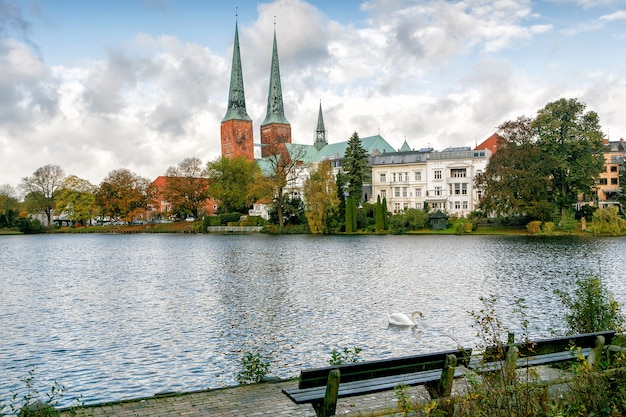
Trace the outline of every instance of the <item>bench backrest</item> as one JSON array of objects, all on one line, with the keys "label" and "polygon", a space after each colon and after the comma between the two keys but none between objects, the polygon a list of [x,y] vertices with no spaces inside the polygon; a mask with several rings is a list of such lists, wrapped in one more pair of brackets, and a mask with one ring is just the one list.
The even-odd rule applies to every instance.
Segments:
[{"label": "bench backrest", "polygon": [[573,347],[588,348],[594,348],[597,336],[603,335],[605,339],[605,345],[609,345],[615,335],[615,331],[604,331],[601,332],[573,335],[562,337],[538,340],[517,344],[519,351],[519,357],[532,356],[569,350]]},{"label": "bench backrest", "polygon": [[[615,330],[583,334],[571,335],[562,337],[534,340],[514,344],[518,349],[519,357],[528,357],[551,353],[566,351],[573,347],[588,348],[594,348],[597,336],[602,335],[605,339],[605,345],[609,345],[615,335]],[[485,349],[485,359],[490,360],[503,360],[510,345],[503,345],[501,346],[491,346]]]},{"label": "bench backrest", "polygon": [[452,350],[436,353],[419,355],[390,359],[386,359],[355,363],[311,369],[301,371],[299,386],[300,389],[324,386],[326,385],[329,372],[333,369],[339,369],[341,382],[349,382],[389,376],[399,375],[437,369],[442,369],[445,362],[446,355],[451,354],[457,356],[457,366],[462,365],[467,366],[471,355],[471,349],[465,349],[463,350]]}]

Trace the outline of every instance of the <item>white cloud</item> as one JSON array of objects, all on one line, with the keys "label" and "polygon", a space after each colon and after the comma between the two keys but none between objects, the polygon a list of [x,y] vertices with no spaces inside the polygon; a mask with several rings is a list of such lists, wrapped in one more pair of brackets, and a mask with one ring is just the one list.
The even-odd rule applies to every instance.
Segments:
[{"label": "white cloud", "polygon": [[[330,142],[346,141],[355,130],[363,137],[380,133],[397,149],[406,138],[411,147],[471,146],[489,136],[500,123],[524,114],[531,115],[548,102],[563,97],[578,97],[599,113],[602,123],[615,135],[625,127],[619,113],[626,98],[625,67],[604,68],[601,62],[590,63],[581,49],[578,67],[573,70],[559,55],[560,42],[568,42],[541,15],[532,1],[486,0],[445,1],[373,0],[361,4],[368,20],[356,23],[339,21],[303,0],[281,0],[259,4],[257,20],[239,26],[247,106],[253,120],[255,140],[259,142],[259,126],[265,114],[275,15],[286,117],[292,124],[294,143],[313,143],[320,98]],[[218,53],[197,42],[183,42],[174,34],[139,33],[122,44],[111,47],[101,59],[49,67],[26,35],[9,37],[0,25],[0,183],[17,184],[22,177],[47,164],[59,164],[66,171],[97,184],[113,169],[126,168],[151,179],[185,158],[195,156],[206,162],[220,155],[220,121],[225,114],[232,53],[230,42]],[[596,20],[607,24],[625,18],[622,12],[611,11]],[[549,53],[542,49],[545,36],[551,40]],[[16,11],[12,21],[27,23]]]}]

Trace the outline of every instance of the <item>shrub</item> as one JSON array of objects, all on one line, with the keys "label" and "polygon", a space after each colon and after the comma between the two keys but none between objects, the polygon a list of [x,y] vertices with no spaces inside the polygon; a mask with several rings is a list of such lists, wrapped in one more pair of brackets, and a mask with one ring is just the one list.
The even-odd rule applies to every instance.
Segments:
[{"label": "shrub", "polygon": [[359,361],[359,353],[363,350],[359,347],[355,347],[351,349],[347,348],[343,348],[341,352],[334,348],[331,354],[331,358],[329,361],[329,365],[333,366],[340,365],[348,363],[355,363]]},{"label": "shrub", "polygon": [[[42,396],[39,391],[35,388],[34,379],[34,367],[28,371],[28,375],[22,380],[24,387],[22,394],[14,391],[12,397],[12,401],[9,405],[9,409],[10,415],[15,415],[19,417],[56,417],[60,416],[60,411],[56,408],[64,394],[65,388],[64,386],[55,381],[49,392]],[[4,416],[4,405],[0,402],[0,416]]]},{"label": "shrub", "polygon": [[621,312],[621,306],[614,298],[612,293],[608,291],[598,277],[586,277],[576,281],[576,287],[572,295],[566,293],[560,290],[554,291],[560,298],[567,310],[565,314],[565,321],[567,326],[567,330],[573,333],[588,333],[606,330],[621,330],[624,322],[624,318]]},{"label": "shrub", "polygon": [[270,363],[264,361],[259,353],[253,354],[248,352],[243,357],[241,361],[242,370],[236,375],[236,379],[239,384],[248,384],[261,382],[269,372]]},{"label": "shrub", "polygon": [[555,223],[551,221],[547,221],[543,223],[542,227],[542,231],[545,233],[553,233],[555,229]]},{"label": "shrub", "polygon": [[541,221],[530,221],[526,226],[527,231],[532,234],[538,234],[541,230]]}]

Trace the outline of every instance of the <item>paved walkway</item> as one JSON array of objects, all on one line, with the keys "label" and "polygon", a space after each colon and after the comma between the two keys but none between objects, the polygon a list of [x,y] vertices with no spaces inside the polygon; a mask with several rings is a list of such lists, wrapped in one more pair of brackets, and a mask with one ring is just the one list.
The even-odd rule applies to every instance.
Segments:
[{"label": "paved walkway", "polygon": [[[283,387],[298,385],[296,380],[247,385],[161,397],[136,400],[110,404],[91,406],[78,410],[76,416],[95,417],[175,417],[180,416],[191,417],[196,416],[237,417],[289,416],[316,417],[311,404],[297,405],[281,392]],[[396,401],[393,390],[376,394],[339,399],[336,416],[357,417],[392,416]],[[409,389],[412,395],[425,395],[422,386]],[[66,412],[61,416],[68,417],[72,414]]]}]

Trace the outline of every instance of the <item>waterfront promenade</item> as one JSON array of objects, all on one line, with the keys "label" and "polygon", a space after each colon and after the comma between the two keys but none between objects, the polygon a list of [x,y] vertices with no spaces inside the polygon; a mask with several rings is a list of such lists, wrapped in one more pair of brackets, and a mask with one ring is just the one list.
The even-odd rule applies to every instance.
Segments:
[{"label": "waterfront promenade", "polygon": [[[149,398],[86,407],[77,411],[76,416],[103,417],[173,417],[183,416],[187,417],[200,416],[225,417],[295,416],[306,417],[315,417],[313,407],[309,404],[297,405],[281,392],[283,387],[297,385],[296,379],[291,381],[269,382],[259,384],[243,385],[234,387]],[[337,416],[357,417],[392,416],[396,401],[393,390],[364,396],[339,399],[337,407]],[[410,393],[419,396],[427,394],[422,387],[410,388]],[[62,417],[70,417],[70,412],[63,412]]]}]

